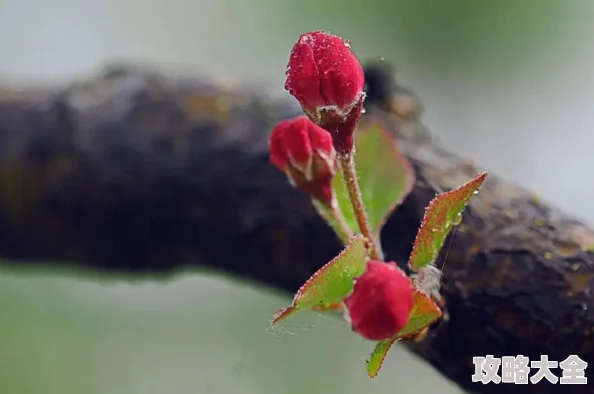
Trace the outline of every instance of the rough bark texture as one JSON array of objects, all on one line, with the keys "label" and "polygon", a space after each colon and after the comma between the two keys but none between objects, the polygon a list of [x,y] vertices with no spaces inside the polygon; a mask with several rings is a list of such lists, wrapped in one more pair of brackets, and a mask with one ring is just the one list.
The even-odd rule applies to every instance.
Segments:
[{"label": "rough bark texture", "polygon": [[[37,260],[74,262],[79,265],[148,274],[168,272],[185,265],[206,265],[260,281],[291,292],[340,250],[340,243],[316,213],[305,196],[289,186],[283,174],[267,163],[267,136],[276,121],[301,113],[293,100],[270,96],[258,88],[184,77],[166,77],[141,69],[113,68],[95,79],[60,90],[26,91],[0,90],[0,255],[23,264]],[[594,232],[539,200],[535,195],[490,175],[480,194],[473,199],[447,251],[443,289],[449,318],[438,324],[424,341],[409,346],[448,377],[470,391],[486,393],[507,392],[594,392],[594,386],[487,384],[471,384],[472,356],[489,354],[539,357],[542,353],[559,362],[574,353],[591,364],[594,360],[594,251]],[[394,90],[389,75],[377,67],[368,69],[369,97],[366,116],[382,120],[395,134],[416,169],[418,178],[413,192],[388,222],[381,239],[388,258],[406,262],[425,206],[436,193],[461,185],[478,171],[471,163],[442,150],[413,116],[417,109],[405,91]]]}]

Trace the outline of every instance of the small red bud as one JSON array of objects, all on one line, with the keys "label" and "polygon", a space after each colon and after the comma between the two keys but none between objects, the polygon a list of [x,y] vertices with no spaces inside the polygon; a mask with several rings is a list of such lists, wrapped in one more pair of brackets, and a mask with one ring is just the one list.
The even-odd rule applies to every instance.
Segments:
[{"label": "small red bud", "polygon": [[332,144],[332,137],[326,130],[315,124],[307,116],[300,116],[295,118],[279,122],[273,130],[270,139],[270,161],[287,175],[292,184],[329,206],[333,204],[332,181],[336,167],[336,153]]},{"label": "small red bud", "polygon": [[[298,100],[306,114],[317,124],[331,131],[334,139],[351,137],[355,127],[339,127],[338,125],[349,122],[356,124],[360,117],[364,98],[364,87],[365,81],[363,69],[355,54],[351,51],[350,44],[340,37],[319,31],[301,34],[298,41],[292,49],[286,75],[285,89]],[[345,145],[352,149],[352,144],[346,143],[339,144],[335,143],[335,147]],[[340,129],[338,135],[333,132]]]},{"label": "small red bud", "polygon": [[363,275],[356,279],[353,291],[344,301],[353,330],[366,339],[376,341],[386,340],[393,337],[407,324],[413,304],[413,288],[409,279],[401,269],[393,262],[386,263],[379,261],[370,260],[367,264],[367,270]]}]

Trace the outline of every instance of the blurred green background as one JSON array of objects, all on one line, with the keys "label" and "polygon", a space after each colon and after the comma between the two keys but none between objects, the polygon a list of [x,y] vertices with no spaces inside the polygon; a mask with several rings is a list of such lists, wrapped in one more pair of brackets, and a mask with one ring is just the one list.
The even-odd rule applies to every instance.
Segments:
[{"label": "blurred green background", "polygon": [[[541,193],[545,199],[584,219],[594,221],[594,187],[584,180],[592,167],[594,82],[594,58],[589,41],[594,3],[587,0],[437,0],[347,1],[221,0],[124,1],[56,0],[44,3],[31,0],[0,0],[0,80],[5,84],[60,83],[74,77],[84,77],[111,61],[149,62],[165,69],[267,82],[283,95],[284,70],[290,48],[302,31],[325,29],[350,39],[354,50],[364,59],[382,57],[396,65],[399,81],[417,91],[426,106],[425,122],[449,149],[474,159],[496,173]],[[391,352],[380,376],[372,381],[366,378],[364,362],[373,345],[356,337],[339,320],[313,313],[297,317],[278,330],[270,327],[270,315],[290,298],[261,287],[212,274],[189,272],[165,280],[139,281],[58,270],[37,272],[4,268],[0,273],[0,394],[72,394],[231,393],[235,394],[322,393],[456,393],[460,391],[400,346]]]},{"label": "blurred green background", "polygon": [[0,393],[87,393],[91,394],[230,393],[391,393],[402,387],[416,393],[433,392],[437,386],[445,393],[457,393],[457,389],[440,377],[423,362],[396,347],[385,364],[386,372],[371,382],[366,376],[365,361],[373,347],[349,331],[339,319],[315,313],[298,315],[280,327],[270,327],[271,314],[289,301],[286,297],[241,283],[206,274],[190,273],[162,282],[126,284],[107,279],[72,277],[47,273],[4,273],[0,279],[0,303],[3,319],[0,329]]}]

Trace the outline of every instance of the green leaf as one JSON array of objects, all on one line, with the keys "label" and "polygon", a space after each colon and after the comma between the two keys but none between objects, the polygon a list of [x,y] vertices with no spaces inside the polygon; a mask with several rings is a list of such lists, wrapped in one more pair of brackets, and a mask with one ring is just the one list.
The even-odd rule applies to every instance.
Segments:
[{"label": "green leaf", "polygon": [[[364,128],[359,126],[355,134],[355,150],[354,159],[363,201],[370,223],[375,235],[379,237],[380,231],[389,215],[394,209],[400,205],[413,188],[415,176],[414,169],[408,160],[402,153],[395,138],[379,125],[371,125]],[[346,189],[341,171],[339,169],[333,180],[333,188],[340,208],[345,217],[345,221],[354,233],[359,233],[357,220],[353,212],[348,193]]]},{"label": "green leaf", "polygon": [[476,175],[473,179],[456,189],[438,195],[429,203],[413,246],[409,261],[409,267],[414,271],[433,263],[438,256],[445,240],[453,227],[461,223],[462,219],[462,213],[472,196],[477,193],[487,176],[487,172],[483,172]]},{"label": "green leaf", "polygon": [[381,341],[377,343],[370,357],[367,361],[367,373],[370,378],[374,378],[378,373],[388,352],[394,343],[406,338],[413,336],[436,321],[442,316],[442,312],[432,299],[419,291],[415,291],[413,297],[413,305],[407,325],[394,337],[388,340]]},{"label": "green leaf", "polygon": [[399,340],[413,336],[436,321],[442,316],[442,312],[435,302],[427,295],[419,291],[415,291],[413,301],[413,307],[411,311],[407,325],[396,335],[395,339]]},{"label": "green leaf", "polygon": [[387,340],[381,341],[377,343],[370,357],[367,361],[367,372],[369,377],[372,378],[376,377],[383,364],[385,358],[392,345],[398,340],[395,338]]},{"label": "green leaf", "polygon": [[319,311],[328,310],[334,310],[352,290],[354,285],[354,279],[360,276],[365,272],[367,256],[364,236],[356,235],[350,241],[344,250],[330,262],[325,265],[309,278],[296,294],[290,306],[282,309],[276,313],[273,319],[273,325],[285,319],[295,312],[307,309],[314,309]]}]

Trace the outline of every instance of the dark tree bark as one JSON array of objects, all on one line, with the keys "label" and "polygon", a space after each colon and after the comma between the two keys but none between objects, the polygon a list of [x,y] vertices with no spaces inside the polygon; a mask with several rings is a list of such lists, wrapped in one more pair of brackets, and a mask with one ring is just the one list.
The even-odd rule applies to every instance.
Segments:
[{"label": "dark tree bark", "polygon": [[[61,90],[29,91],[0,90],[0,255],[21,265],[41,260],[55,264],[66,261],[73,265],[153,276],[189,265],[209,266],[293,292],[319,267],[335,256],[342,246],[330,229],[319,219],[306,196],[290,187],[283,174],[268,164],[267,137],[276,121],[301,113],[295,102],[268,95],[261,88],[210,82],[200,78],[168,77],[140,69],[113,68],[96,79]],[[511,392],[594,392],[593,386],[471,384],[473,355],[525,355],[534,359],[543,354],[558,362],[575,353],[590,364],[594,361],[594,301],[592,297],[594,270],[594,232],[575,220],[540,201],[537,197],[490,174],[479,195],[474,198],[447,249],[443,289],[449,318],[436,325],[425,340],[409,347],[449,378],[468,390],[482,393]],[[397,137],[419,176],[412,194],[388,221],[382,239],[388,259],[406,262],[425,207],[434,194],[461,185],[478,171],[471,163],[443,150],[416,119],[418,104],[408,92],[392,84],[390,76],[376,66],[367,70],[369,100],[366,117],[380,118]]]}]

